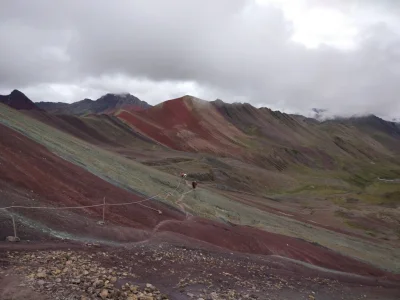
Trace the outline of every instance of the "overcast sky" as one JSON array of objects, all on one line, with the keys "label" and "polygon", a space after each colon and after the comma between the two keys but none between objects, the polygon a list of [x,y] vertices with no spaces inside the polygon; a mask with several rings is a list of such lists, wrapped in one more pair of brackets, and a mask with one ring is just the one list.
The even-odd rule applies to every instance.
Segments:
[{"label": "overcast sky", "polygon": [[152,104],[183,95],[189,94],[208,100],[219,98],[226,102],[249,102],[256,106],[264,106],[289,112],[307,114],[314,108],[327,109],[330,113],[343,115],[373,113],[389,119],[400,117],[400,1],[382,0],[195,0],[87,0],[83,1],[67,0],[0,0],[0,93],[7,94],[17,87],[35,101],[53,101],[72,102],[87,98],[95,99],[108,92],[128,92]]}]

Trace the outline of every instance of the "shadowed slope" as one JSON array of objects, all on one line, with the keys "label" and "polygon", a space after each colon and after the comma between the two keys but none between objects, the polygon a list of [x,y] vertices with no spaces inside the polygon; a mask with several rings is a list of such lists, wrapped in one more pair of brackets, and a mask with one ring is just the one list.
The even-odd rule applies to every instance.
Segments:
[{"label": "shadowed slope", "polygon": [[352,126],[356,128],[365,134],[369,136],[387,148],[395,153],[400,153],[400,128],[397,123],[386,121],[374,115],[359,117],[354,117],[346,119],[338,119],[325,122],[334,125],[332,126],[337,126],[341,124]]},{"label": "shadowed slope", "polygon": [[[346,160],[350,163],[359,162],[368,162],[372,159],[389,159],[395,154],[392,150],[400,146],[398,127],[393,123],[384,121],[376,117],[368,121],[361,118],[340,120],[321,123],[301,116],[287,114],[265,108],[256,108],[248,104],[242,104],[238,103],[230,104],[217,100],[212,103],[225,118],[253,139],[252,149],[262,153],[261,157],[270,152],[269,160],[280,169],[293,164],[299,164],[314,168],[332,169],[339,167],[342,160]],[[271,158],[279,158],[280,162],[274,164]]]},{"label": "shadowed slope", "polygon": [[64,114],[81,115],[92,114],[111,113],[117,110],[122,108],[126,108],[131,110],[138,111],[151,107],[152,106],[132,95],[128,94],[111,94],[109,93],[96,100],[87,99],[69,104],[64,103],[42,102],[36,103],[39,107],[49,112],[57,114]]},{"label": "shadowed slope", "polygon": [[146,148],[152,147],[156,144],[152,140],[136,132],[115,116],[103,114],[97,115],[82,116],[80,117],[72,115],[62,115],[58,114],[54,115],[46,112],[31,112],[24,112],[33,118],[53,127],[75,136],[92,144],[110,147],[118,147],[127,148],[140,146]]},{"label": "shadowed slope", "polygon": [[267,108],[262,108],[258,109],[247,103],[244,104],[238,103],[231,104],[222,102],[221,100],[217,100],[212,103],[223,116],[230,122],[249,135],[265,139],[262,141],[267,145],[271,146],[276,145],[282,146],[305,145],[316,139],[315,134],[305,127],[309,125],[293,118],[289,115],[281,113],[278,111],[273,111]]},{"label": "shadowed slope", "polygon": [[2,103],[11,107],[18,110],[35,110],[40,111],[41,109],[36,106],[26,95],[21,92],[17,90],[13,90],[10,94],[11,95],[0,95],[0,103]]}]

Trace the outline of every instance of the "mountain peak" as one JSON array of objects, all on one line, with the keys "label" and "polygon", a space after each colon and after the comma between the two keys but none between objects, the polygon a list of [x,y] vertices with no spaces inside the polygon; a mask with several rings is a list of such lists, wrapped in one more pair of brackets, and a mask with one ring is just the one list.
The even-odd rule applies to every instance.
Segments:
[{"label": "mountain peak", "polygon": [[15,97],[17,96],[26,97],[26,95],[20,91],[16,89],[14,89],[10,94],[10,96],[14,96]]},{"label": "mountain peak", "polygon": [[28,98],[25,94],[18,90],[14,89],[9,95],[0,95],[0,103],[2,103],[11,107],[18,110],[41,110],[41,109],[37,107],[33,101]]},{"label": "mountain peak", "polygon": [[137,98],[129,93],[106,93],[105,95],[101,96],[98,100],[109,97],[121,98],[125,98],[132,97]]}]

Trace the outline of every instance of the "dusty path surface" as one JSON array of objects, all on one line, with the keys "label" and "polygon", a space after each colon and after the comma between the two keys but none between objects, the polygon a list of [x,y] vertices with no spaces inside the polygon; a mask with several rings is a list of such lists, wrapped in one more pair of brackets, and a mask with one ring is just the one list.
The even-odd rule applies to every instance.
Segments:
[{"label": "dusty path surface", "polygon": [[[196,248],[158,241],[146,243],[132,244],[128,247],[114,248],[91,245],[87,246],[64,243],[31,244],[28,250],[22,250],[23,246],[15,246],[12,251],[7,251],[7,247],[0,247],[0,299],[61,299],[101,299],[101,292],[108,299],[208,299],[213,300],[232,299],[273,299],[302,300],[319,299],[328,300],[379,299],[396,300],[400,295],[399,286],[387,285],[355,278],[325,279],[321,274],[310,269],[309,273],[299,275],[297,264],[271,258],[223,251],[211,251],[201,247]],[[9,297],[11,292],[15,298]],[[45,250],[44,246],[52,249]]]},{"label": "dusty path surface", "polygon": [[[176,200],[175,204],[179,206],[186,217],[186,220],[192,215],[186,211],[185,206],[187,206],[183,203],[184,197],[193,190],[189,190],[180,194],[178,199]],[[154,227],[152,231],[152,235],[153,235],[159,231],[161,227],[162,227],[168,224],[178,224],[181,222],[178,220],[174,220],[168,219],[170,220],[164,220],[160,222]],[[175,192],[178,190],[182,183],[180,180],[175,190]],[[184,185],[190,186],[186,180],[182,181],[186,184]],[[170,196],[175,196],[173,195],[167,195]]]}]

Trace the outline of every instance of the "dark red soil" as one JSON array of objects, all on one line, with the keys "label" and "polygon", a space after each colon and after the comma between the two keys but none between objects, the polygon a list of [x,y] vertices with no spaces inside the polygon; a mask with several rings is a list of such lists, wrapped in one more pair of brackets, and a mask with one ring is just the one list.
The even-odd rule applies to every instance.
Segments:
[{"label": "dark red soil", "polygon": [[[230,152],[238,152],[238,147],[234,142],[231,135],[239,135],[242,133],[222,118],[215,108],[204,101],[205,103],[198,104],[189,97],[184,97],[166,101],[161,104],[138,113],[125,111],[119,112],[118,117],[125,121],[142,133],[168,147],[177,150],[194,150],[201,151],[226,153],[229,146]],[[210,124],[210,120],[205,118],[206,115],[215,115],[216,124]]]},{"label": "dark red soil", "polygon": [[[161,231],[169,231],[178,233],[235,251],[249,253],[267,255],[278,255],[303,261],[312,264],[335,270],[369,276],[392,276],[388,274],[364,263],[359,262],[351,258],[343,256],[326,248],[319,246],[294,238],[268,232],[245,226],[230,226],[208,220],[197,218],[192,218],[183,222],[176,221],[172,222],[167,222],[158,229]],[[400,279],[400,275],[394,278]]]},{"label": "dark red soil", "polygon": [[[373,267],[329,250],[297,239],[270,233],[245,226],[230,226],[199,218],[190,218],[186,220],[181,213],[158,202],[153,201],[145,204],[164,211],[162,215],[138,205],[131,205],[107,210],[107,218],[116,235],[103,234],[106,239],[118,240],[121,233],[126,232],[123,241],[127,241],[130,232],[136,229],[150,229],[162,222],[157,231],[169,231],[175,234],[179,234],[214,245],[235,251],[257,254],[268,255],[274,254],[306,262],[327,268],[356,274],[390,278],[400,280],[400,278],[383,272]],[[99,178],[83,169],[60,158],[51,153],[44,147],[30,140],[21,134],[0,124],[0,164],[1,168],[0,181],[4,183],[1,187],[1,194],[6,183],[27,191],[32,191],[40,200],[42,205],[56,204],[58,206],[99,204],[105,196],[108,203],[116,203],[140,200],[142,198],[117,187]],[[79,211],[77,216],[69,213],[59,217],[55,214],[48,215],[30,213],[29,217],[33,218],[50,226],[49,222],[55,226],[60,222],[75,227],[79,225]],[[99,209],[88,209],[88,211],[100,215]],[[74,228],[74,234],[79,235],[79,228]],[[2,200],[2,206],[12,204]],[[101,233],[101,227],[96,229],[96,235]],[[142,240],[148,239],[148,234],[143,234]],[[16,209],[19,214],[26,214],[21,210]],[[95,230],[89,226],[85,230]],[[0,233],[6,229],[1,226]]]},{"label": "dark red soil", "polygon": [[[118,203],[142,200],[142,198],[109,183],[81,168],[60,158],[50,152],[44,147],[27,138],[21,134],[0,124],[0,162],[1,166],[0,181],[4,181],[33,192],[49,202],[62,206],[89,205],[101,203],[105,196],[108,203]],[[119,224],[140,228],[151,228],[164,219],[181,219],[180,214],[152,201],[149,205],[162,210],[162,215],[138,205],[132,205],[121,208],[111,208],[109,213],[122,214],[117,217]],[[99,212],[99,209],[92,209],[87,210]]]}]

